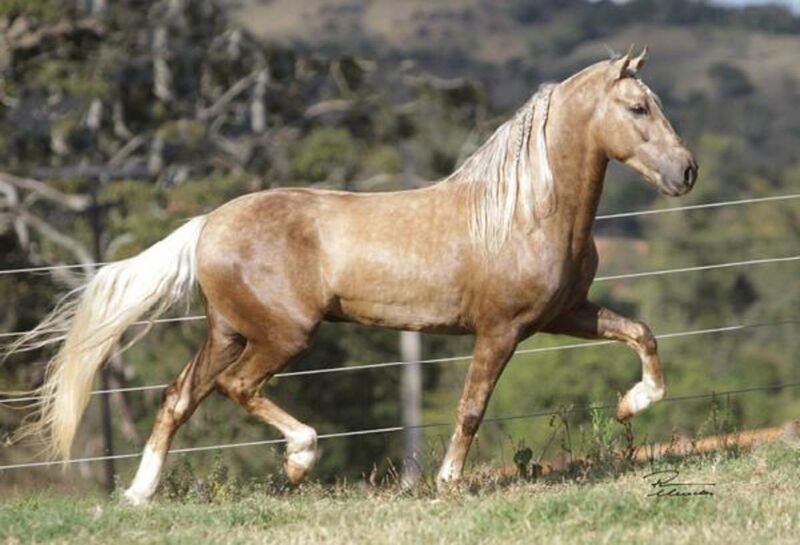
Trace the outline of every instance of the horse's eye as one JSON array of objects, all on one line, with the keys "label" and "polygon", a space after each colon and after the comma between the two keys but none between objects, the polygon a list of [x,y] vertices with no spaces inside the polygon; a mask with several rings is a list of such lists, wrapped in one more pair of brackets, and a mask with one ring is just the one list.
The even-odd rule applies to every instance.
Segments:
[{"label": "horse's eye", "polygon": [[633,114],[638,115],[643,115],[647,113],[647,109],[644,105],[640,104],[636,104],[636,105],[629,107],[629,109]]}]

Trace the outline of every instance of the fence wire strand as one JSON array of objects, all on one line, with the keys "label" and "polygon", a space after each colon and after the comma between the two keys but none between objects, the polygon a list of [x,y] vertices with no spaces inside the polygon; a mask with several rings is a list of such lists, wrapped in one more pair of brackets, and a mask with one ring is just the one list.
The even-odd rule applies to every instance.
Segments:
[{"label": "fence wire strand", "polygon": [[[595,219],[599,221],[624,218],[645,216],[683,211],[689,211],[743,205],[780,201],[792,200],[800,198],[800,193],[792,194],[740,199],[675,207],[634,211],[597,215]],[[47,272],[55,270],[90,269],[108,264],[111,262],[89,262],[91,263],[42,266],[0,270],[0,276],[17,274]]]},{"label": "fence wire strand", "polygon": [[[666,269],[595,277],[594,281],[598,282],[668,275],[681,273],[732,268],[736,267],[800,261],[800,255],[780,257],[764,258],[706,265]],[[144,326],[152,324],[197,321],[205,320],[206,315],[194,315],[190,316],[136,321],[131,325]],[[0,333],[0,338],[8,338],[22,336],[31,331],[12,332]],[[39,331],[43,334],[66,332],[65,328]]]},{"label": "fence wire strand", "polygon": [[[424,359],[413,361],[393,361],[356,365],[344,365],[333,367],[297,371],[275,374],[274,378],[282,378],[368,370],[372,369],[419,364],[446,363],[471,360],[473,355],[464,355]],[[758,322],[747,324],[741,324],[668,333],[654,335],[659,340],[666,340],[676,338],[709,334],[732,332],[755,328],[794,324],[800,323],[800,320],[782,320],[770,322]],[[620,343],[612,340],[602,340],[567,344],[550,347],[542,347],[516,350],[513,356],[595,347]],[[96,395],[165,389],[169,384],[159,384],[130,387],[95,390],[91,392],[92,397]],[[33,402],[41,400],[43,396],[28,396],[26,397],[9,397],[5,399],[0,399],[0,407],[4,404]]]},{"label": "fence wire strand", "polygon": [[[791,388],[800,387],[800,381],[737,389],[690,394],[665,398],[663,402],[679,402],[736,395],[759,391],[778,391]],[[569,407],[562,410],[545,410],[517,415],[486,417],[483,422],[493,423],[561,415],[563,414],[616,408],[615,402],[578,407]],[[396,426],[320,434],[317,439],[332,439],[399,432],[411,429],[424,429],[451,426],[451,422],[434,422],[411,426]],[[63,461],[46,461],[4,465],[0,467],[0,471],[28,468],[33,468],[103,461],[139,458],[142,454],[138,452],[106,456],[99,456],[80,458]],[[169,450],[169,454],[179,454],[281,444],[286,443],[286,439],[261,440],[177,448]]]}]

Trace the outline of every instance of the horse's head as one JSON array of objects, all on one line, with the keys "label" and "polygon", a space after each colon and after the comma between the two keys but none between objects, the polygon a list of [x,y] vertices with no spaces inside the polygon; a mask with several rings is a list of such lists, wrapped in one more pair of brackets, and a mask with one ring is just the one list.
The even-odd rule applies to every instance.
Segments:
[{"label": "horse's head", "polygon": [[698,166],[691,152],[674,130],[662,111],[659,99],[637,76],[638,70],[645,64],[646,50],[633,59],[630,52],[623,57],[603,64],[599,67],[605,90],[595,107],[593,119],[597,137],[608,158],[617,160],[632,168],[667,195],[676,196],[685,194],[692,188],[697,178]]}]

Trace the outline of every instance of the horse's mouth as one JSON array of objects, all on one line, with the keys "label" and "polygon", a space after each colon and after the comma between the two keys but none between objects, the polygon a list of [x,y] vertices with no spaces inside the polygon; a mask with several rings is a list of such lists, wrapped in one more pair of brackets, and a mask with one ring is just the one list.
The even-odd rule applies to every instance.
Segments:
[{"label": "horse's mouth", "polygon": [[636,171],[649,183],[656,187],[662,193],[671,197],[678,197],[687,194],[693,187],[697,178],[697,166],[693,164],[684,171],[681,179],[678,179],[674,176],[667,176],[658,170],[650,168],[644,165],[637,165]]},{"label": "horse's mouth", "polygon": [[656,184],[663,193],[669,196],[675,197],[687,194],[694,186],[697,179],[698,169],[696,163],[692,162],[683,170],[681,178],[673,177],[669,178],[658,173]]},{"label": "horse's mouth", "polygon": [[624,163],[638,173],[648,182],[658,188],[661,193],[674,197],[685,195],[694,187],[698,176],[698,166],[692,155],[687,151],[677,154],[671,153],[656,157],[647,149],[642,149],[638,155],[628,158]]},{"label": "horse's mouth", "polygon": [[658,184],[660,191],[665,194],[672,197],[678,197],[686,194],[692,189],[692,185],[680,184],[681,185],[664,183],[663,182]]}]

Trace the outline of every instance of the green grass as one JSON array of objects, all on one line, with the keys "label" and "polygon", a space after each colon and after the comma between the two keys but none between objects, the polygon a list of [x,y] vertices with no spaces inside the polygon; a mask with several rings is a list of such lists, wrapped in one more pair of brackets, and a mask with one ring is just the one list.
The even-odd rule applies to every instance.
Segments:
[{"label": "green grass", "polygon": [[592,543],[797,543],[800,535],[800,449],[774,444],[745,454],[716,454],[673,463],[660,462],[657,467],[679,469],[681,481],[716,482],[711,497],[659,498],[647,497],[652,490],[643,477],[651,468],[643,467],[611,475],[531,482],[474,475],[463,489],[437,497],[426,484],[415,492],[404,493],[395,487],[372,488],[364,484],[333,486],[307,485],[293,491],[271,485],[245,493],[223,486],[215,494],[187,494],[181,500],[167,499],[163,492],[152,506],[136,510],[107,499],[41,494],[0,503],[0,542],[11,543],[156,543],[393,543]]}]

